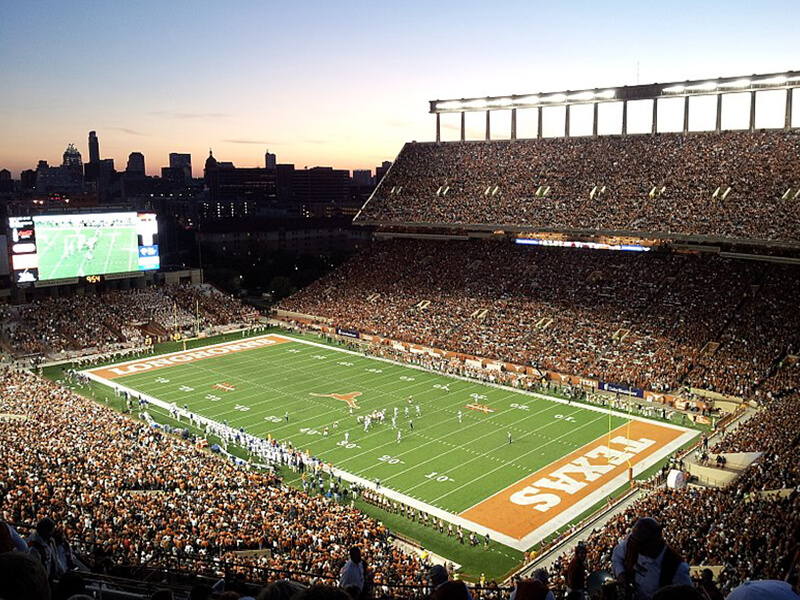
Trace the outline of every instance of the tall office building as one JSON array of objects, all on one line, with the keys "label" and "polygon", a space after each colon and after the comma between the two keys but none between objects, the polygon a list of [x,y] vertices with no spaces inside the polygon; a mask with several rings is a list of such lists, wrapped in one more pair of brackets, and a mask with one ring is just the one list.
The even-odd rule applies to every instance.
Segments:
[{"label": "tall office building", "polygon": [[83,166],[81,154],[74,145],[70,143],[63,154],[63,158],[62,167],[65,171],[70,182],[77,184],[83,182]]},{"label": "tall office building", "polygon": [[276,170],[277,159],[276,154],[272,154],[267,150],[265,154],[265,165],[267,169]]},{"label": "tall office building", "polygon": [[139,152],[133,152],[129,154],[126,170],[127,174],[145,175],[145,158],[143,154]]},{"label": "tall office building", "polygon": [[95,131],[89,131],[89,161],[84,166],[85,180],[88,182],[94,182],[98,180],[100,166],[99,149],[99,142]]},{"label": "tall office building", "polygon": [[376,167],[375,172],[375,185],[377,186],[388,171],[392,164],[392,161],[383,161],[381,166]]},{"label": "tall office building", "polygon": [[100,159],[99,150],[99,142],[95,131],[89,131],[89,163],[98,163]]},{"label": "tall office building", "polygon": [[370,186],[372,183],[372,175],[370,170],[353,170],[352,175],[352,184],[358,186]]},{"label": "tall office building", "polygon": [[170,153],[169,158],[169,168],[172,170],[179,170],[183,172],[183,177],[184,181],[188,181],[193,178],[192,168],[191,154],[181,153]]}]

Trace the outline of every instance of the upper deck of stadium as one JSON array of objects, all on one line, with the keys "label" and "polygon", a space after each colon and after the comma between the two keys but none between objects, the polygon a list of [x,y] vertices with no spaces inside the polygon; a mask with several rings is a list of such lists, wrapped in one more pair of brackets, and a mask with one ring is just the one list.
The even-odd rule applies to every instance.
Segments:
[{"label": "upper deck of stadium", "polygon": [[[799,78],[782,75],[753,79],[628,88],[612,96],[613,90],[550,94],[534,102],[513,97],[431,102],[431,111],[437,115],[437,141],[441,113],[461,112],[461,140],[455,142],[407,143],[395,163],[355,221],[362,224],[534,232],[627,236],[674,241],[751,243],[800,248],[800,130],[792,128],[792,100]],[[782,129],[756,129],[756,92],[778,93],[786,91]],[[749,129],[721,131],[723,95],[733,92],[750,96]],[[689,131],[689,106],[693,95],[717,95],[716,130]],[[627,135],[627,103],[642,99],[652,102],[652,128],[649,134]],[[684,98],[683,132],[658,132],[658,105],[672,97]],[[569,109],[572,104],[594,104],[593,135],[569,138]],[[598,136],[598,105],[615,100],[622,105],[622,126],[620,135]],[[543,106],[566,106],[565,137],[542,138],[541,114]],[[539,110],[539,135],[534,139],[516,139],[516,106]],[[464,140],[464,113],[477,110],[486,111],[486,140]],[[490,140],[490,112],[511,109],[511,139]]]}]

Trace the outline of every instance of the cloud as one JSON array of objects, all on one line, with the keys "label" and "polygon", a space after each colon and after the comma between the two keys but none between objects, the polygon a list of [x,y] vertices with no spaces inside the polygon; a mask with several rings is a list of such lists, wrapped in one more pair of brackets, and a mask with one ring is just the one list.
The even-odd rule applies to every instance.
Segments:
[{"label": "cloud", "polygon": [[207,113],[177,112],[155,111],[150,113],[157,116],[181,119],[203,119],[207,120],[212,119],[223,119],[231,116],[226,113]]},{"label": "cloud", "polygon": [[281,142],[273,142],[261,140],[234,139],[225,139],[221,141],[225,143],[240,144],[265,145],[281,145]]},{"label": "cloud", "polygon": [[152,135],[149,134],[130,129],[126,128],[116,127],[108,127],[107,129],[118,131],[131,135],[142,136],[148,137]]}]

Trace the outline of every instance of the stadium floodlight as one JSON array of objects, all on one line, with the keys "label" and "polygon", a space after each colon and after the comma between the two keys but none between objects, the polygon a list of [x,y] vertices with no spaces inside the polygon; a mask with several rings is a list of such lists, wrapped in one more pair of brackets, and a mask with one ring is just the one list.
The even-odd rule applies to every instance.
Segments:
[{"label": "stadium floodlight", "polygon": [[755,80],[752,84],[761,85],[780,85],[785,83],[788,81],[787,77],[782,75],[771,77],[763,79]]},{"label": "stadium floodlight", "polygon": [[574,100],[583,101],[590,100],[594,99],[594,93],[590,91],[586,91],[570,95],[566,98],[569,100]]},{"label": "stadium floodlight", "polygon": [[463,108],[472,109],[480,109],[488,107],[488,103],[486,99],[474,99],[476,100],[471,100],[467,102],[463,103]]},{"label": "stadium floodlight", "polygon": [[447,101],[443,102],[439,102],[436,106],[437,110],[455,110],[459,109],[463,106],[460,101]]},{"label": "stadium floodlight", "polygon": [[492,100],[489,104],[490,106],[494,106],[503,108],[512,106],[513,102],[511,98],[499,98]]},{"label": "stadium floodlight", "polygon": [[665,93],[675,93],[677,94],[682,93],[686,90],[685,86],[681,85],[674,85],[676,86],[671,86],[663,89],[664,94]]},{"label": "stadium floodlight", "polygon": [[692,91],[711,91],[716,90],[718,86],[716,82],[711,81],[700,84],[688,87],[687,90]]},{"label": "stadium floodlight", "polygon": [[739,89],[748,87],[751,85],[751,81],[748,79],[739,79],[734,81],[721,83],[719,85],[720,88],[728,88]]},{"label": "stadium floodlight", "polygon": [[616,96],[616,90],[610,89],[595,94],[595,97],[599,99],[614,99]]},{"label": "stadium floodlight", "polygon": [[554,94],[541,99],[542,102],[551,103],[557,103],[566,102],[567,98],[566,94],[558,93],[559,94]]}]

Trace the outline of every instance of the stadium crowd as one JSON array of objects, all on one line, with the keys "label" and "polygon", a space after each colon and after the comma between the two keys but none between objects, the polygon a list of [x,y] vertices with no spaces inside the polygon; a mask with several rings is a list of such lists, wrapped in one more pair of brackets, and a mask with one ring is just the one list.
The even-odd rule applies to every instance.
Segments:
[{"label": "stadium crowd", "polygon": [[[392,547],[385,528],[359,511],[282,485],[275,477],[256,473],[126,417],[55,384],[25,372],[6,369],[0,374],[0,413],[11,416],[0,419],[0,442],[4,448],[0,487],[0,513],[5,522],[35,524],[47,516],[57,524],[64,540],[95,546],[104,563],[158,565],[178,558],[186,568],[207,572],[209,563],[221,570],[220,560],[246,568],[263,567],[271,580],[289,576],[308,582],[304,573],[314,573],[317,578],[336,578],[350,546],[361,545],[367,554],[378,584],[419,584],[422,568],[418,560]],[[267,551],[251,558],[234,557],[233,552],[258,549]]]},{"label": "stadium crowd", "polygon": [[16,309],[5,308],[8,323],[4,329],[5,337],[11,347],[19,354],[74,351],[92,349],[105,352],[131,346],[142,346],[147,335],[142,328],[153,325],[156,331],[177,331],[193,335],[196,328],[201,330],[237,323],[251,323],[255,313],[237,299],[223,294],[208,286],[197,286],[182,284],[173,284],[164,286],[121,291],[113,290],[102,294],[39,299]]},{"label": "stadium crowd", "polygon": [[797,369],[778,368],[784,358],[800,350],[800,272],[796,267],[700,256],[658,253],[590,252],[572,249],[534,248],[490,241],[451,241],[389,240],[373,245],[370,250],[281,303],[282,309],[333,320],[336,326],[426,346],[664,392],[688,385],[739,396],[750,395],[772,376],[796,382]]},{"label": "stadium crowd", "polygon": [[[795,159],[800,151],[800,134],[796,131],[741,132],[643,135],[638,136],[453,143],[407,143],[375,195],[362,211],[361,220],[387,223],[495,224],[556,229],[608,230],[797,242],[800,237],[800,202],[791,199],[800,188],[800,167]],[[782,199],[790,188],[791,198]]]},{"label": "stadium crowd", "polygon": [[[611,550],[628,532],[638,517],[645,515],[657,516],[664,527],[667,542],[682,555],[690,566],[722,566],[719,582],[725,594],[745,580],[782,579],[789,570],[800,542],[800,397],[795,391],[764,401],[763,406],[746,424],[729,433],[711,449],[711,453],[751,451],[763,452],[762,456],[731,485],[724,488],[687,488],[675,490],[659,487],[593,533],[584,546],[587,556],[586,571],[610,570]],[[571,555],[562,555],[553,570],[560,574],[562,584],[567,578]]]}]

